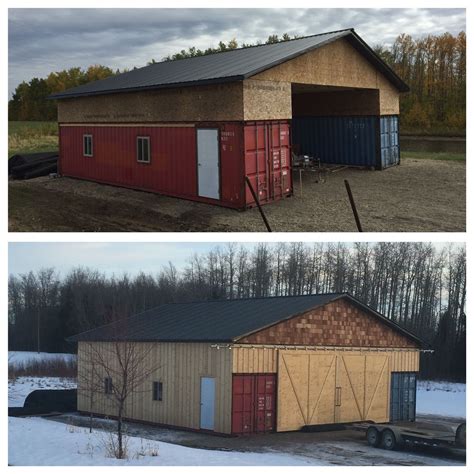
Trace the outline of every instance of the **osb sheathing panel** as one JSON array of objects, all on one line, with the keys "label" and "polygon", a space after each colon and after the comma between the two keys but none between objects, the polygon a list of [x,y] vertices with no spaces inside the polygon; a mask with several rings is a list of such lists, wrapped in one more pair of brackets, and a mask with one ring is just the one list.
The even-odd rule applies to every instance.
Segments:
[{"label": "osb sheathing panel", "polygon": [[331,116],[380,115],[379,90],[342,90],[337,92],[332,91],[328,92],[300,93],[293,95],[292,105],[293,117],[312,116]]},{"label": "osb sheathing panel", "polygon": [[362,353],[340,352],[314,353],[310,351],[279,351],[277,426],[277,431],[298,430],[307,425],[354,422],[368,420],[379,422],[389,422],[390,375],[393,370],[388,353]]},{"label": "osb sheathing panel", "polygon": [[276,66],[252,77],[253,80],[259,80],[346,87],[353,87],[369,89],[380,89],[380,115],[399,114],[398,99],[399,94],[395,87],[374,67],[343,38]]},{"label": "osb sheathing panel", "polygon": [[342,298],[325,305],[279,323],[243,338],[239,339],[238,343],[263,344],[321,345],[330,346],[339,346],[393,348],[418,348],[417,344],[411,339],[384,323],[377,317]]},{"label": "osb sheathing panel", "polygon": [[[250,345],[234,346],[232,350],[232,373],[278,373],[278,355],[279,351],[286,351],[284,346],[279,347],[277,346],[268,347],[248,344]],[[304,352],[307,353],[322,355],[328,354],[371,355],[384,355],[388,357],[390,362],[390,370],[398,372],[419,372],[419,351],[414,349],[396,349],[390,350],[347,347],[322,349],[315,346],[309,346]],[[293,351],[300,352],[296,347]]]},{"label": "osb sheathing panel", "polygon": [[248,79],[243,82],[244,112],[244,116],[245,120],[256,120],[291,119],[292,115],[291,92],[291,83],[287,82],[280,82]]},{"label": "osb sheathing panel", "polygon": [[152,91],[135,92],[105,95],[59,100],[58,105],[58,122],[63,123],[89,123],[151,122],[164,121],[176,122],[189,121],[226,121],[243,120],[243,82],[234,83],[195,87],[185,87],[177,89],[167,89]]},{"label": "osb sheathing panel", "polygon": [[[194,343],[138,343],[147,355],[145,363],[150,367],[157,368],[145,383],[137,388],[127,403],[125,417],[146,422],[159,423],[195,429],[200,428],[200,380],[202,376],[215,377],[215,431],[221,433],[231,433],[231,350],[217,350],[208,344]],[[99,348],[104,357],[113,364],[111,348],[112,343],[92,343],[80,342],[78,349],[78,410],[86,412],[91,411],[95,413],[112,416],[116,415],[117,411],[111,397],[104,394],[102,390],[93,394],[91,408],[91,391],[87,371],[91,371],[87,362],[90,358],[92,344]],[[161,381],[163,385],[163,401],[152,401],[152,381]]]}]

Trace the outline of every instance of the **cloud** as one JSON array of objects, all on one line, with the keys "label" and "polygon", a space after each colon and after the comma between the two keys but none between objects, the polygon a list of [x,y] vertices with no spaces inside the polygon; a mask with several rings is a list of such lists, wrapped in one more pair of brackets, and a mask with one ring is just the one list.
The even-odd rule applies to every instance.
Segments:
[{"label": "cloud", "polygon": [[271,34],[291,34],[308,35],[352,27],[370,44],[390,44],[401,32],[416,36],[449,32],[456,34],[465,28],[465,9],[235,9],[9,9],[9,88],[10,94],[21,81],[28,81],[33,77],[44,77],[51,72],[77,66],[86,67],[93,64],[101,64],[120,69],[143,66],[152,58],[159,60],[168,55],[191,46],[205,48],[216,45],[221,40],[237,39],[239,43],[264,40]]}]

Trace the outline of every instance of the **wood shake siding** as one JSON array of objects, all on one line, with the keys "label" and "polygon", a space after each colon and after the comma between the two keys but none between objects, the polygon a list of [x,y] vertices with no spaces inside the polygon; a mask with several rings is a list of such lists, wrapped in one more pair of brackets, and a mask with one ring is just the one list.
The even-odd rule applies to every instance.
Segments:
[{"label": "wood shake siding", "polygon": [[339,300],[328,304],[262,330],[238,340],[238,343],[261,344],[315,345],[355,347],[407,348],[417,348],[417,344],[407,337],[388,326],[373,315],[360,309],[356,306],[343,300]]}]

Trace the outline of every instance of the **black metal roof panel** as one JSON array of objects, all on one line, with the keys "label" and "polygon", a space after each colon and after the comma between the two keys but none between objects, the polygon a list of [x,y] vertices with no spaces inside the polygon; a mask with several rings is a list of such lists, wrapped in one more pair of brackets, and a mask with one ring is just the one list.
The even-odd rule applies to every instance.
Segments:
[{"label": "black metal roof panel", "polygon": [[357,40],[357,44],[362,45],[362,49],[367,48],[366,56],[377,67],[383,70],[398,87],[403,87],[404,83],[356,34],[352,29],[346,29],[273,44],[267,44],[180,60],[160,62],[101,80],[93,82],[50,95],[51,99],[58,99],[132,91],[228,82],[242,80],[312,50],[343,37],[350,36]]},{"label": "black metal roof panel", "polygon": [[413,339],[417,338],[349,295],[344,293],[329,293],[312,295],[209,301],[186,303],[165,304],[122,320],[70,337],[68,341],[111,341],[116,340],[170,342],[233,342],[247,335],[343,297],[350,299],[368,310],[388,324]]}]

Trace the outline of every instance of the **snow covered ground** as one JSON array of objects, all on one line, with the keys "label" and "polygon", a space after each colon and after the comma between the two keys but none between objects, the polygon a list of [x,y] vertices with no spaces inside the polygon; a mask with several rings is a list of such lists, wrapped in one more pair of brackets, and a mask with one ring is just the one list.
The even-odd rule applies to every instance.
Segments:
[{"label": "snow covered ground", "polygon": [[8,351],[8,362],[9,366],[27,366],[32,363],[43,361],[48,361],[63,360],[69,362],[76,361],[76,355],[68,353],[55,353],[19,351]]},{"label": "snow covered ground", "polygon": [[[371,448],[364,443],[347,440],[336,440],[311,445],[311,449],[305,451],[300,448],[297,442],[291,452],[282,452],[276,450],[261,452],[246,452],[197,449],[155,440],[141,438],[142,433],[129,438],[129,460],[119,460],[108,457],[106,452],[107,434],[96,429],[91,435],[89,429],[40,418],[9,418],[9,464],[16,465],[140,465],[172,466],[200,465],[204,466],[221,465],[266,465],[271,466],[310,465],[314,466],[337,465],[458,465],[464,463],[456,459],[446,459],[409,452],[391,452]],[[419,381],[418,385],[417,398],[417,413],[458,417],[466,417],[465,384]],[[36,389],[52,389],[75,388],[76,384],[75,380],[55,377],[19,377],[13,381],[9,381],[9,406],[22,406],[27,394]]]},{"label": "snow covered ground", "polygon": [[417,386],[417,414],[443,415],[444,416],[466,418],[466,385],[458,383],[426,381],[418,381]]},{"label": "snow covered ground", "polygon": [[9,380],[8,387],[8,407],[22,407],[27,396],[31,392],[38,389],[69,389],[76,388],[77,385],[75,380],[71,379],[55,377],[19,377],[14,380]]},{"label": "snow covered ground", "polygon": [[326,465],[326,463],[301,456],[275,453],[247,453],[228,451],[215,451],[190,448],[172,444],[137,438],[129,438],[128,444],[129,460],[120,460],[107,457],[105,446],[107,439],[106,435],[96,431],[91,434],[86,429],[37,418],[13,418],[9,417],[9,464],[14,465],[131,465],[176,466],[195,465],[204,466],[237,465]]}]

